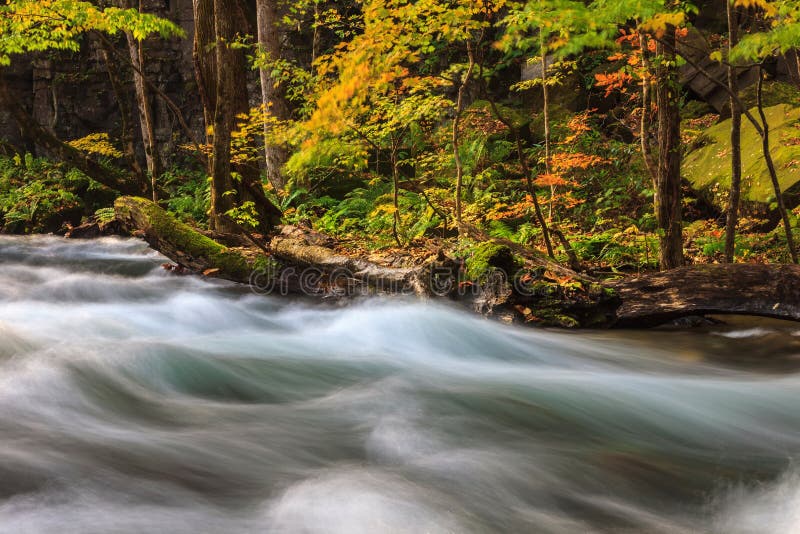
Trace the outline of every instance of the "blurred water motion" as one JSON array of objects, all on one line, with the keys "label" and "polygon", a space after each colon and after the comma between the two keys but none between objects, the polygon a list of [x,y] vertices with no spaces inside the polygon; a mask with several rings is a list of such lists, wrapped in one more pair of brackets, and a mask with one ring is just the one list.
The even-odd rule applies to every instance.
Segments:
[{"label": "blurred water motion", "polygon": [[800,451],[800,378],[796,373],[799,340],[789,326],[750,323],[698,332],[611,332],[575,334],[506,327],[445,306],[380,299],[346,307],[313,305],[252,295],[244,288],[198,278],[169,275],[158,266],[165,260],[138,241],[118,239],[72,242],[50,237],[0,239],[0,533],[379,533],[383,532],[694,533],[800,533],[800,480],[791,461]]}]

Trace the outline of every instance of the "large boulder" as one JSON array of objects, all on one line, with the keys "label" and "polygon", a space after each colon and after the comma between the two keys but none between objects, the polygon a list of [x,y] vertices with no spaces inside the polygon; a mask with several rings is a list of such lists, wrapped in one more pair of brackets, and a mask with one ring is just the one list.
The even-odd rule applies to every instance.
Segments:
[{"label": "large boulder", "polygon": [[[683,174],[695,190],[720,209],[724,209],[727,203],[731,174],[730,151],[730,120],[725,120],[707,129],[696,144],[698,148],[691,150],[684,159]],[[800,108],[785,104],[780,104],[765,109],[771,132],[771,153],[775,162],[782,191],[792,193],[800,189],[800,137]],[[763,157],[761,140],[755,129],[747,119],[743,117],[742,140],[743,174],[742,185],[742,202],[762,205],[762,209],[775,200],[770,176]],[[798,199],[787,199],[790,205],[797,205]],[[757,109],[751,112],[757,117]]]}]

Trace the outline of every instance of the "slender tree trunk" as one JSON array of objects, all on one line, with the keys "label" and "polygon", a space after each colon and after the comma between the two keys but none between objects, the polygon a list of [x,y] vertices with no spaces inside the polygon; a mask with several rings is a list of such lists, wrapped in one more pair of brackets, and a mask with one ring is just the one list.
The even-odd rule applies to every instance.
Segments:
[{"label": "slender tree trunk", "polygon": [[399,142],[393,138],[390,158],[392,167],[393,189],[393,206],[394,210],[393,215],[393,219],[392,234],[399,248],[403,246],[399,236],[400,217],[399,196],[399,165],[398,158]]},{"label": "slender tree trunk", "polygon": [[521,167],[526,180],[526,184],[528,192],[531,196],[536,218],[542,232],[548,255],[551,259],[555,258],[547,223],[544,217],[533,186],[531,175],[531,171],[524,153],[522,142],[519,132],[512,122],[501,113],[495,102],[491,98],[483,76],[483,62],[481,59],[478,63],[479,72],[478,75],[481,85],[481,91],[489,103],[495,117],[507,128],[514,138]]},{"label": "slender tree trunk", "polygon": [[131,170],[141,184],[147,183],[147,178],[136,156],[134,129],[131,110],[129,103],[128,98],[115,63],[112,59],[111,44],[106,41],[101,40],[100,42],[104,52],[103,57],[109,77],[110,82],[117,101],[120,112],[121,124],[121,138],[124,156]]},{"label": "slender tree trunk", "polygon": [[761,66],[759,66],[759,77],[757,89],[757,105],[762,125],[762,149],[766,164],[769,171],[778,208],[785,230],[787,245],[793,263],[798,264],[798,256],[793,237],[791,225],[778,179],[775,165],[771,155],[770,138],[770,129],[763,105],[763,71]]},{"label": "slender tree trunk", "polygon": [[144,59],[142,43],[137,41],[130,32],[125,32],[132,64],[134,65],[133,75],[139,119],[148,173],[151,181],[152,199],[157,203],[157,180],[161,173],[161,168],[154,128],[152,111],[148,92],[143,79]]},{"label": "slender tree trunk", "polygon": [[[279,27],[279,14],[276,0],[256,0],[257,13],[258,41],[261,48],[270,61],[274,61],[282,57]],[[267,112],[278,120],[284,121],[290,118],[289,108],[284,89],[279,80],[274,79],[267,68],[261,68],[260,75],[262,98],[262,102]],[[271,126],[265,121],[265,143],[266,175],[268,180],[276,190],[281,190],[285,185],[281,170],[288,158],[288,152],[285,146],[270,140]]]},{"label": "slender tree trunk", "polygon": [[[157,203],[157,180],[161,173],[161,167],[155,134],[153,115],[149,95],[144,77],[144,68],[145,62],[144,58],[143,43],[137,40],[129,30],[125,34],[131,64],[133,68],[133,78],[141,132],[147,167],[151,183],[151,192],[153,201]],[[134,8],[132,0],[124,0],[121,5],[126,8]],[[140,0],[138,7],[139,11],[143,11],[143,4]]]},{"label": "slender tree trunk", "polygon": [[452,130],[452,136],[453,152],[456,171],[456,190],[455,194],[456,210],[456,221],[459,226],[462,221],[462,200],[463,178],[463,165],[460,154],[460,122],[464,107],[465,94],[473,73],[475,65],[475,58],[472,45],[468,40],[466,45],[469,62],[467,71],[459,87],[456,107]]},{"label": "slender tree trunk", "polygon": [[[198,159],[204,162],[206,158],[201,149],[200,144],[186,121],[186,119],[178,105],[162,90],[147,78],[143,71],[139,70],[147,90],[158,96],[172,113],[180,126],[185,136],[193,145],[197,154]],[[97,37],[101,43],[105,52],[111,53],[133,69],[136,70],[128,54],[121,54],[103,33],[98,31],[92,31],[93,35]]]},{"label": "slender tree trunk", "polygon": [[728,92],[730,96],[738,105],[743,114],[753,126],[762,140],[762,150],[777,200],[778,206],[786,231],[787,243],[793,263],[798,263],[797,251],[795,249],[790,224],[783,200],[775,166],[771,155],[769,133],[769,124],[763,109],[763,73],[760,67],[759,72],[758,94],[760,119],[756,119],[752,112],[746,108],[739,96],[732,92],[726,83],[721,82],[710,74],[704,67],[693,60],[689,55],[680,55],[709,80]]},{"label": "slender tree trunk", "polygon": [[[548,76],[548,65],[546,51],[543,45],[541,58],[542,76],[543,116],[544,124],[545,150],[545,171],[547,175],[551,174],[551,133],[550,120]],[[553,206],[555,194],[555,185],[550,185],[550,200],[548,210],[548,221],[552,222],[553,214]]]},{"label": "slender tree trunk", "polygon": [[738,41],[738,19],[733,0],[724,0],[727,8],[727,21],[729,33],[728,54],[729,65],[727,71],[730,95],[731,123],[730,141],[731,145],[731,180],[727,213],[725,247],[725,259],[727,263],[733,263],[735,254],[735,240],[741,191],[742,167],[741,133],[742,121],[742,111],[738,103],[739,90],[737,69],[730,63],[731,52]]},{"label": "slender tree trunk", "polygon": [[321,43],[321,37],[319,29],[320,27],[320,16],[319,3],[314,1],[314,22],[312,42],[312,54],[311,59],[312,67],[316,60],[319,56],[319,52]]},{"label": "slender tree trunk", "polygon": [[796,84],[799,88],[800,86],[800,48],[794,50],[795,61],[796,65],[796,78],[795,76]]},{"label": "slender tree trunk", "polygon": [[641,64],[643,72],[642,87],[642,115],[640,123],[640,141],[642,154],[646,168],[654,185],[654,191],[657,178],[657,164],[654,159],[650,142],[650,119],[652,108],[651,79],[651,72],[652,68],[649,57],[648,44],[648,37],[644,34],[640,32]]},{"label": "slender tree trunk", "polygon": [[680,116],[677,73],[675,65],[676,55],[676,42],[675,27],[668,26],[664,38],[664,43],[659,42],[657,53],[662,58],[658,69],[656,97],[658,110],[658,130],[659,148],[655,200],[655,208],[660,237],[659,263],[662,270],[668,270],[682,266],[684,262],[683,255],[681,189],[681,173]]},{"label": "slender tree trunk", "polygon": [[520,165],[526,181],[526,186],[528,193],[531,197],[534,209],[534,214],[542,232],[549,258],[555,258],[547,222],[544,216],[532,181],[531,170],[528,164],[521,138],[519,132],[512,122],[502,114],[494,101],[490,99],[489,103],[495,117],[506,126],[513,136]]}]

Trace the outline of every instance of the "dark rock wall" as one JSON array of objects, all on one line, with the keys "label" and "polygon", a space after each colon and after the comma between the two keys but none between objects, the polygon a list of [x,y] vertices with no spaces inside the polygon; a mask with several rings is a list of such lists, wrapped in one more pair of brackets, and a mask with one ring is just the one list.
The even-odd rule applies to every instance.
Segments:
[{"label": "dark rock wall", "polygon": [[[54,130],[58,137],[65,140],[77,139],[92,133],[109,132],[113,138],[119,138],[121,133],[121,118],[117,101],[110,82],[102,48],[96,37],[87,35],[79,53],[58,52],[32,55],[22,58],[15,58],[6,75],[18,100],[39,123]],[[183,28],[186,37],[166,40],[158,38],[149,39],[145,43],[147,61],[145,69],[148,78],[176,103],[198,139],[202,139],[203,131],[202,111],[195,81],[192,56],[193,16],[192,0],[146,0],[143,10],[168,18]],[[156,133],[165,160],[169,163],[176,153],[177,146],[187,141],[177,121],[162,98],[151,93]],[[132,70],[127,62],[128,52],[124,37],[118,36],[112,39],[120,55],[112,58],[127,90],[126,98],[132,112],[135,139],[140,138],[132,78]],[[17,127],[4,112],[0,111],[0,137],[15,148],[46,156],[42,150],[28,144],[21,136]]]}]

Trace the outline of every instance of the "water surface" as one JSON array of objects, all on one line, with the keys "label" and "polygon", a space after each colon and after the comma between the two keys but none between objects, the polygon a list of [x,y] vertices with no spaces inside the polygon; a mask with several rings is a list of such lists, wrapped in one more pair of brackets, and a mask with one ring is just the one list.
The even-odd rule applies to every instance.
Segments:
[{"label": "water surface", "polygon": [[394,300],[376,300],[350,306],[318,305],[258,296],[232,284],[172,275],[159,268],[164,259],[136,240],[108,239],[78,243],[53,237],[0,238],[0,533],[366,533],[525,532],[548,533],[800,533],[800,472],[793,461],[800,451],[800,339],[792,326],[754,321],[694,332],[607,332],[575,334],[503,326],[446,306]]}]

